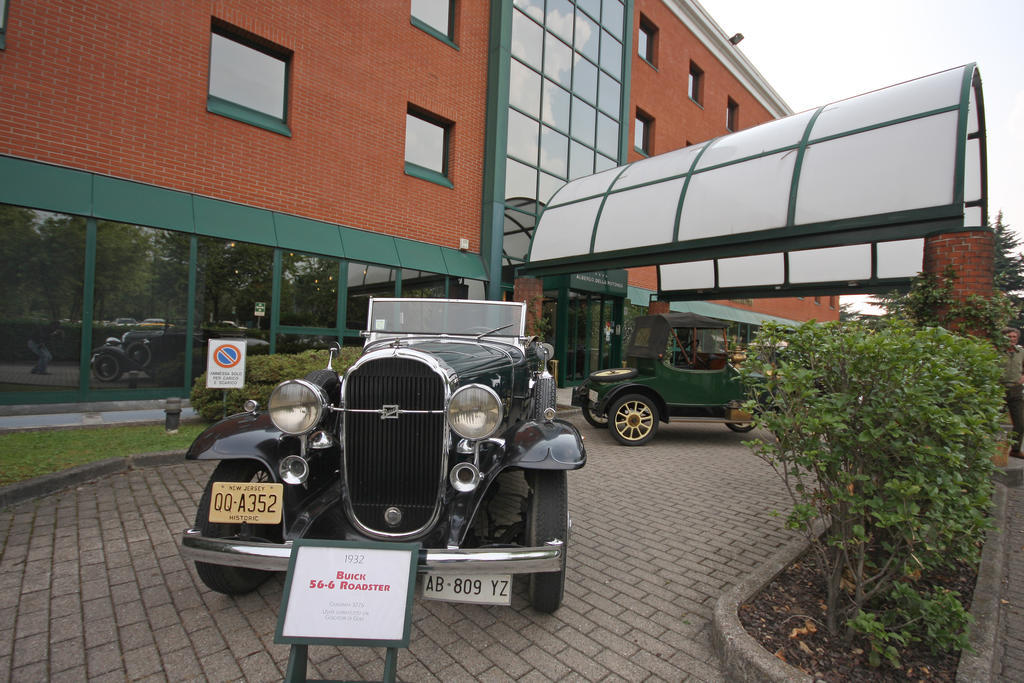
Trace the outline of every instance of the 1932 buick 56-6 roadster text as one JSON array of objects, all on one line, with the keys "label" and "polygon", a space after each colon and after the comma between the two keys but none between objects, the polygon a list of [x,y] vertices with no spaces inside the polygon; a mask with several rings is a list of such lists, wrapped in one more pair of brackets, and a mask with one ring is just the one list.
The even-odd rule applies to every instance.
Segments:
[{"label": "1932 buick 56-6 roadster text", "polygon": [[210,589],[228,594],[251,592],[274,571],[286,571],[293,541],[302,538],[421,543],[418,564],[423,598],[510,605],[514,575],[527,576],[532,607],[549,613],[561,606],[570,526],[566,472],[585,466],[586,454],[580,437],[573,425],[555,418],[555,383],[547,368],[551,347],[524,335],[524,303],[427,299],[375,299],[371,301],[363,355],[341,376],[330,367],[276,386],[265,410],[250,409],[213,425],[196,439],[185,457],[195,460],[219,460],[199,503],[195,525],[182,536],[181,554],[195,561],[198,575]]}]

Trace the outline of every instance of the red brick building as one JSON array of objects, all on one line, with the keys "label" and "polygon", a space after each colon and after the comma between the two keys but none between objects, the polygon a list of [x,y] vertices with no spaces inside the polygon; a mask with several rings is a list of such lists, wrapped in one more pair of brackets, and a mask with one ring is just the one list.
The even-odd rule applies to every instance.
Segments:
[{"label": "red brick building", "polygon": [[[788,114],[786,106],[697,4],[683,0],[423,0],[356,3],[238,0],[169,3],[158,0],[0,0],[0,230],[5,270],[0,308],[0,405],[187,395],[191,382],[204,368],[206,339],[244,331],[255,354],[317,346],[329,339],[358,340],[369,295],[510,297],[516,263],[522,263],[537,216],[552,193],[566,181]],[[656,286],[651,271],[640,268],[606,292],[554,282],[548,295],[561,347],[589,345],[595,331],[619,316],[626,297],[642,307]],[[824,318],[828,303],[763,300],[735,306],[794,319]],[[113,336],[126,353],[120,366],[97,373],[96,352]],[[49,374],[27,373],[38,359],[27,339],[47,339]],[[636,138],[637,119],[648,123],[646,137]]]}]

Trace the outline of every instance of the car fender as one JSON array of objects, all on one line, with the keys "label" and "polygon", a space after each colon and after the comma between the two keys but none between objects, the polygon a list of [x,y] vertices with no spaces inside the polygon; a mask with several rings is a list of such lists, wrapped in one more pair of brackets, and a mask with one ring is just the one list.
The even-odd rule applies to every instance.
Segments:
[{"label": "car fender", "polygon": [[586,454],[582,439],[576,429],[570,423],[556,419],[551,421],[529,421],[524,423],[515,431],[507,448],[507,466],[516,466],[527,469],[572,470],[584,467],[586,460]]},{"label": "car fender", "polygon": [[618,398],[627,394],[639,394],[647,397],[653,401],[658,410],[659,421],[664,422],[668,421],[668,412],[666,403],[658,392],[645,385],[639,384],[625,384],[616,387],[609,391],[604,397],[599,406],[600,412],[606,415],[612,405]]},{"label": "car fender", "polygon": [[269,472],[274,481],[278,481],[279,445],[280,439],[283,433],[274,426],[267,414],[240,413],[226,418],[209,427],[194,440],[186,453],[186,460],[213,460],[250,459],[260,461]]}]

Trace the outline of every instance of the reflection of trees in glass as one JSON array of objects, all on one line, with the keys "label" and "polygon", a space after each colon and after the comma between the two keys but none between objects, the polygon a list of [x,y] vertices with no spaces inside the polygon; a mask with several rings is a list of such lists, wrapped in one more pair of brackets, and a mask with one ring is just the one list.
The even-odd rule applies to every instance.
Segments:
[{"label": "reflection of trees in glass", "polygon": [[0,299],[0,314],[5,318],[44,317],[54,321],[65,319],[79,320],[81,316],[86,222],[84,218],[5,205],[0,205],[0,260],[3,264],[1,279],[4,294]]},{"label": "reflection of trees in glass", "polygon": [[336,327],[337,291],[339,273],[339,263],[337,259],[327,258],[291,252],[286,252],[282,257],[281,305],[281,324],[314,327]]},{"label": "reflection of trees in glass", "polygon": [[187,280],[190,236],[186,233],[168,231],[100,220],[98,224],[94,307],[96,320],[111,320],[120,317],[130,317],[140,321],[146,318],[161,318],[169,322],[183,322],[187,314]]},{"label": "reflection of trees in glass", "polygon": [[199,242],[197,273],[198,296],[197,317],[207,322],[229,320],[241,322],[254,321],[254,302],[270,303],[271,299],[273,254],[273,248],[253,244],[202,237]]}]

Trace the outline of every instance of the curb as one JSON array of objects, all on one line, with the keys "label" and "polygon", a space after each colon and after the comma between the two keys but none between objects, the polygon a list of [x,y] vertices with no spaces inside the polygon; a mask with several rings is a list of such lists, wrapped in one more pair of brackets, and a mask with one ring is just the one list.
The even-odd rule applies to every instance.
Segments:
[{"label": "curb", "polygon": [[[712,646],[728,679],[753,683],[762,681],[811,683],[814,679],[803,671],[788,664],[767,651],[745,630],[738,618],[738,607],[756,595],[810,546],[806,539],[800,537],[784,546],[748,577],[725,592],[715,603],[712,627]],[[988,532],[982,554],[970,613],[975,621],[970,630],[969,644],[973,651],[962,651],[955,680],[963,682],[989,680],[994,667],[999,620],[1000,585],[1004,569],[1005,550],[1002,535],[1005,528],[1007,498],[1006,487],[997,483],[994,489],[992,512],[995,527]]]},{"label": "curb", "polygon": [[185,450],[176,450],[132,455],[121,458],[114,458],[81,465],[62,471],[40,476],[30,480],[13,484],[0,488],[0,508],[5,508],[28,500],[47,495],[109,475],[145,467],[184,463]]}]

